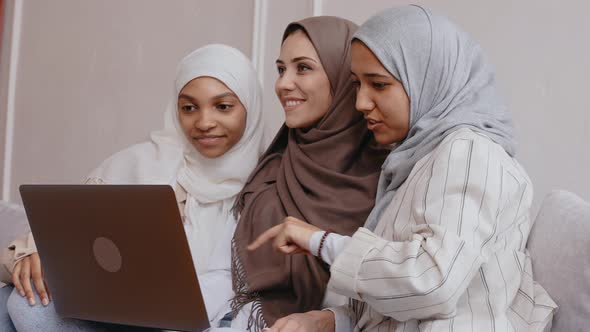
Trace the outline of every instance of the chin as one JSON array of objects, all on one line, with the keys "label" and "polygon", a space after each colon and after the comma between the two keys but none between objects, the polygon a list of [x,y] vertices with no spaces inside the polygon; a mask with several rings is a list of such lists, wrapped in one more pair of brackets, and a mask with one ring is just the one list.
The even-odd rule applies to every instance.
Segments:
[{"label": "chin", "polygon": [[291,116],[293,117],[286,116],[285,121],[286,126],[290,128],[296,129],[297,128],[306,128],[310,127],[315,124],[318,120],[315,121],[307,119],[302,119],[296,116]]},{"label": "chin", "polygon": [[221,156],[226,152],[224,151],[214,150],[210,150],[196,149],[198,153],[202,156],[206,158],[213,159]]},{"label": "chin", "polygon": [[386,146],[389,145],[396,143],[396,141],[388,137],[384,137],[380,135],[376,135],[374,134],[375,141],[380,145]]},{"label": "chin", "polygon": [[296,119],[291,118],[287,117],[286,116],[285,123],[288,128],[299,128],[303,125],[301,125],[301,121],[299,121]]}]

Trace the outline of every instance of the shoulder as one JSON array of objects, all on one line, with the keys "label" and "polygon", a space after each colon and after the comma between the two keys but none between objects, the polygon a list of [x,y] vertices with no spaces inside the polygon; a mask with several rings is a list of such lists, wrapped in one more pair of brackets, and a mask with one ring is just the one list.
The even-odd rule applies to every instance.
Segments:
[{"label": "shoulder", "polygon": [[524,168],[499,145],[484,134],[466,128],[462,128],[448,135],[433,152],[431,160],[434,168],[438,168],[443,173],[449,175],[463,174],[469,177],[469,181],[476,181],[478,178],[482,185],[489,185],[493,182],[504,187],[504,191],[513,188],[517,193],[526,189],[527,193],[532,195],[532,183]]},{"label": "shoulder", "polygon": [[147,159],[156,155],[156,145],[150,142],[142,142],[128,147],[115,153],[103,161],[96,169],[109,168],[137,163],[139,161],[142,159]]},{"label": "shoulder", "polygon": [[507,165],[513,165],[517,162],[499,145],[484,134],[476,132],[467,128],[462,128],[447,135],[433,151],[434,159],[464,156],[462,159],[471,158],[484,158]]},{"label": "shoulder", "polygon": [[530,184],[530,180],[524,168],[499,145],[484,134],[476,132],[467,128],[463,128],[453,132],[445,137],[429,156],[429,160],[434,164],[445,169],[452,169],[458,167],[469,167],[471,171],[489,171],[495,169],[510,176],[517,182]]},{"label": "shoulder", "polygon": [[[414,192],[424,193],[424,204],[437,206],[441,212],[444,206],[451,207],[451,202],[481,202],[485,199],[489,203],[479,203],[491,208],[489,216],[499,211],[514,211],[515,207],[522,207],[522,212],[532,204],[533,186],[527,174],[517,161],[513,158],[498,144],[485,135],[477,133],[469,129],[460,129],[446,136],[423,162],[420,168],[415,167],[415,176],[407,186],[415,186]],[[454,200],[448,197],[461,197],[463,198]],[[436,207],[430,211],[437,211]]]},{"label": "shoulder", "polygon": [[170,169],[176,169],[182,159],[183,154],[182,149],[173,147],[161,147],[150,141],[136,144],[117,152],[105,160],[95,169],[89,174],[88,179],[100,179],[99,181],[112,184],[121,183],[133,183],[152,182],[149,177],[153,177],[155,181],[159,180],[160,175],[164,173],[170,173]]},{"label": "shoulder", "polygon": [[508,155],[500,145],[494,142],[487,136],[485,134],[479,133],[467,128],[461,128],[447,135],[440,143],[435,150],[441,151],[445,151],[452,150],[454,146],[458,144],[467,143],[471,145],[477,145],[477,148],[482,149],[490,149],[495,151],[493,152],[504,154],[510,158]]}]

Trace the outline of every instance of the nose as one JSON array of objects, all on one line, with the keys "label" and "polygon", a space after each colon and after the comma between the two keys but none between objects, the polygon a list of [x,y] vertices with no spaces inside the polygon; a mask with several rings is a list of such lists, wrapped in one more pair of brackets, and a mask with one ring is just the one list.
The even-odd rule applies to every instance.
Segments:
[{"label": "nose", "polygon": [[360,112],[365,113],[363,114],[369,113],[375,108],[375,104],[370,95],[361,87],[357,89],[356,98],[355,108]]},{"label": "nose", "polygon": [[200,116],[195,120],[194,125],[195,128],[201,131],[206,132],[216,127],[216,122],[213,115],[211,111],[207,110],[202,110]]},{"label": "nose", "polygon": [[275,89],[278,95],[280,91],[291,91],[295,89],[295,81],[289,70],[285,70],[282,75],[280,75],[277,79],[275,83]]}]

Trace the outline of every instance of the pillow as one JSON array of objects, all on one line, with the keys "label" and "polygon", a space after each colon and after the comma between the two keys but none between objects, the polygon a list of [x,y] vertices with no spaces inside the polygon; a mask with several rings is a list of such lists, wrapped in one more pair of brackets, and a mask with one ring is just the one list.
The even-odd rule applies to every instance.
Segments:
[{"label": "pillow", "polygon": [[532,258],[534,279],[545,288],[551,297],[559,306],[559,310],[554,317],[552,331],[582,331],[590,326],[590,204],[574,194],[566,191],[553,191],[545,199],[537,216],[529,239],[528,246]]}]

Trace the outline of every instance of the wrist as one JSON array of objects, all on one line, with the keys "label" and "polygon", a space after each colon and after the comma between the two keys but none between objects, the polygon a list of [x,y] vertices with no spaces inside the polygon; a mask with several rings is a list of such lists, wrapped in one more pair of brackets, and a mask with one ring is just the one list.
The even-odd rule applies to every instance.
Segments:
[{"label": "wrist", "polygon": [[318,250],[321,238],[324,233],[324,231],[316,231],[310,236],[308,244],[309,248],[309,252],[315,256]]},{"label": "wrist", "polygon": [[331,232],[330,231],[327,231],[323,232],[322,236],[321,236],[318,248],[317,253],[315,253],[315,257],[316,256],[322,260],[323,260],[322,253],[323,247],[324,249],[325,242],[328,236]]}]

